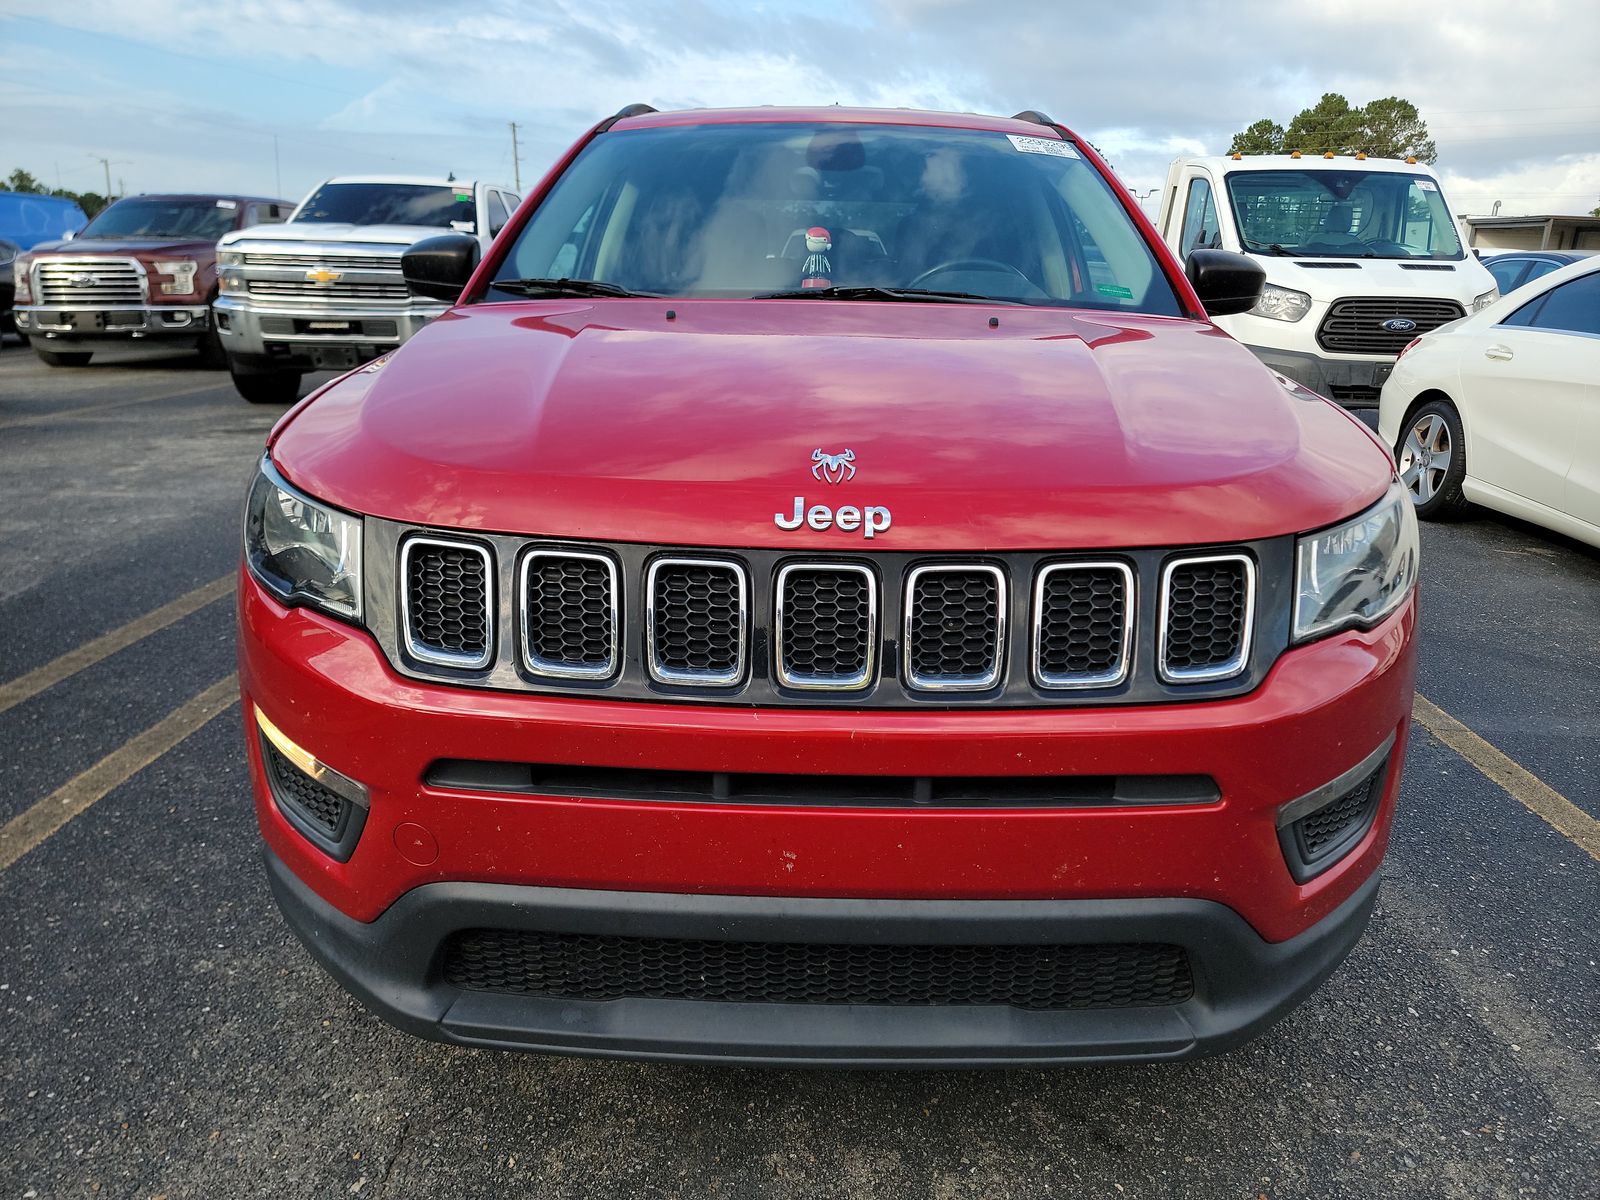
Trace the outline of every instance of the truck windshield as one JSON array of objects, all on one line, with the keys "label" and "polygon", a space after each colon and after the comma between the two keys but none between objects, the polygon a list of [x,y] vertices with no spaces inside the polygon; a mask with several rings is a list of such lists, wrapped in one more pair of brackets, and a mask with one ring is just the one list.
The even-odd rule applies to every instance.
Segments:
[{"label": "truck windshield", "polygon": [[237,202],[212,198],[161,199],[155,198],[131,198],[116,202],[92,219],[78,236],[85,240],[132,239],[162,239],[217,240],[234,228],[239,214]]},{"label": "truck windshield", "polygon": [[1456,226],[1436,181],[1426,176],[1388,171],[1292,169],[1228,172],[1227,188],[1244,248],[1250,251],[1333,257],[1462,259],[1463,252]]},{"label": "truck windshield", "polygon": [[409,225],[459,229],[464,232],[475,232],[475,206],[471,186],[456,188],[446,185],[369,183],[329,183],[321,186],[305,201],[292,220],[297,223],[346,223],[360,225]]},{"label": "truck windshield", "polygon": [[952,298],[1178,315],[1179,301],[1152,251],[1105,178],[1063,140],[984,131],[873,124],[770,122],[612,130],[595,138],[539,204],[497,272],[492,300],[539,293],[538,280],[659,295],[751,298],[803,294],[825,299],[898,300],[936,291]]}]

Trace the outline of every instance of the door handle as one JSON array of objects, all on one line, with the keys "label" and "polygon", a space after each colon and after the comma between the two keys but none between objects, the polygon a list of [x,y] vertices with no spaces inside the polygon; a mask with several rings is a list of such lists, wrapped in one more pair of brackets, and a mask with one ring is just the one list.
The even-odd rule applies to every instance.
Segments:
[{"label": "door handle", "polygon": [[1489,359],[1499,361],[1509,361],[1514,357],[1513,352],[1510,348],[1496,343],[1484,349],[1484,356]]}]

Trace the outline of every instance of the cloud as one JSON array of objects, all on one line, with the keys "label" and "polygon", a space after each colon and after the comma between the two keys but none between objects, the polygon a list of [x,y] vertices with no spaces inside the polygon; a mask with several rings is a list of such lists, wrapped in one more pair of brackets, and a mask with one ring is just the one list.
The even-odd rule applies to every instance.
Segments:
[{"label": "cloud", "polygon": [[[327,168],[433,170],[447,157],[460,173],[509,176],[508,120],[521,123],[528,178],[593,120],[635,99],[667,107],[833,102],[1002,112],[1041,107],[1105,148],[1130,187],[1156,187],[1174,153],[1222,150],[1233,133],[1261,115],[1284,121],[1329,89],[1357,102],[1397,93],[1418,103],[1439,144],[1441,169],[1486,208],[1496,197],[1554,211],[1586,211],[1600,200],[1600,103],[1592,90],[1593,47],[1600,44],[1600,9],[1544,3],[1521,4],[1514,20],[1492,0],[1392,5],[1340,0],[1311,5],[1164,0],[1144,5],[1000,5],[991,0],[814,0],[806,5],[685,0],[671,5],[615,0],[482,0],[470,6],[442,6],[422,0],[239,0],[220,6],[189,0],[78,0],[51,15],[52,22],[146,46],[228,66],[237,86],[209,89],[202,104],[177,84],[159,98],[189,138],[191,165],[234,164],[261,186],[262,158],[240,159],[230,141],[241,128],[279,134],[298,179],[347,153],[351,162]],[[43,70],[23,55],[9,71],[46,101],[71,89],[94,104],[32,107],[39,135],[72,150],[106,140],[93,112],[114,108],[119,86]],[[164,168],[181,170],[182,153],[152,150]],[[12,26],[32,36],[41,22]]]}]

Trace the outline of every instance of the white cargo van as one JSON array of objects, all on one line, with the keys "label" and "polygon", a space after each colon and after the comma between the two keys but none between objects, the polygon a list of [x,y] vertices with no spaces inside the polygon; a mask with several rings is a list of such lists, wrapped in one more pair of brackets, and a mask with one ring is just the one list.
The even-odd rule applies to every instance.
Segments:
[{"label": "white cargo van", "polygon": [[1165,241],[1181,259],[1197,248],[1218,248],[1250,254],[1264,267],[1268,279],[1258,304],[1249,312],[1216,320],[1273,369],[1348,407],[1373,407],[1400,351],[1415,337],[1485,306],[1498,297],[1493,277],[1464,246],[1436,175],[1419,162],[1351,156],[1292,155],[1185,157],[1171,163],[1157,224]]}]

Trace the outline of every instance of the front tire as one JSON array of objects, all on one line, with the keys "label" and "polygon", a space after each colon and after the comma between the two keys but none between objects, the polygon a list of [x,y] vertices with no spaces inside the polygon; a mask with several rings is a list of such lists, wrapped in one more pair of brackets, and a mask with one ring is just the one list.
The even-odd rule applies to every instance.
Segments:
[{"label": "front tire", "polygon": [[217,331],[213,328],[207,331],[199,340],[197,347],[199,357],[202,367],[210,369],[221,369],[228,366],[228,358]]},{"label": "front tire", "polygon": [[79,351],[69,352],[36,349],[38,356],[44,363],[52,367],[81,367],[86,365],[91,361],[92,353]]},{"label": "front tire", "polygon": [[1445,521],[1459,519],[1472,508],[1463,493],[1466,463],[1465,439],[1459,415],[1453,404],[1445,400],[1432,400],[1415,409],[1407,419],[1400,441],[1395,448],[1395,459],[1402,480],[1408,488],[1417,515],[1420,519]]},{"label": "front tire", "polygon": [[300,372],[277,372],[257,374],[242,374],[235,370],[230,372],[235,388],[244,399],[253,404],[289,405],[298,399],[302,376]]}]

